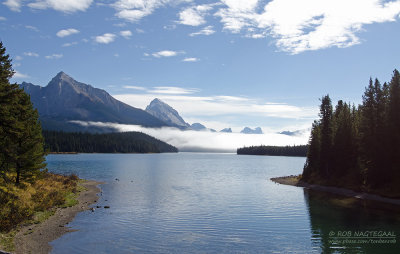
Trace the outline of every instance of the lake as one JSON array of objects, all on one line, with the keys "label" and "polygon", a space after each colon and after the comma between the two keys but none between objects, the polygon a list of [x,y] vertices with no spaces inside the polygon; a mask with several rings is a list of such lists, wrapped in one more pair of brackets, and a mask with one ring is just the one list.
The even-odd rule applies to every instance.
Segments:
[{"label": "lake", "polygon": [[78,231],[66,234],[51,243],[53,247],[52,253],[236,253],[396,253],[400,247],[396,237],[400,234],[400,220],[396,208],[388,207],[380,204],[362,201],[352,202],[345,198],[309,191],[302,188],[276,184],[268,179],[274,177],[301,173],[306,158],[292,157],[252,156],[228,154],[178,153],[176,154],[95,154],[51,155],[47,157],[48,168],[52,172],[68,174],[73,172],[82,178],[106,182],[101,186],[102,192],[97,205],[109,205],[110,209],[98,208],[94,212],[86,211],[78,214],[69,226]]}]

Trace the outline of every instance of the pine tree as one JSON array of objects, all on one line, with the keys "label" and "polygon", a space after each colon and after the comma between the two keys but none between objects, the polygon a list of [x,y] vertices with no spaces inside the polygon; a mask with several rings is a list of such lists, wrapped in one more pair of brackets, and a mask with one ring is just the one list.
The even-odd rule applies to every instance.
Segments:
[{"label": "pine tree", "polygon": [[307,181],[308,180],[313,176],[311,175],[317,174],[319,173],[320,165],[320,152],[321,140],[320,124],[318,121],[314,121],[312,127],[310,139],[308,145],[307,157],[302,176],[302,179]]},{"label": "pine tree", "polygon": [[376,95],[377,87],[375,87],[371,78],[369,81],[369,86],[367,87],[363,96],[363,103],[360,107],[361,112],[360,119],[359,134],[360,132],[360,157],[362,165],[363,173],[365,176],[365,182],[367,185],[374,186],[376,185],[376,181],[378,165],[376,163],[376,149],[375,145],[377,144],[377,110]]},{"label": "pine tree", "polygon": [[389,85],[388,112],[388,132],[390,136],[390,141],[386,151],[390,154],[389,159],[391,165],[389,165],[391,174],[396,177],[392,177],[395,183],[400,184],[400,155],[399,157],[400,151],[400,96],[400,74],[398,70],[394,70],[392,79]]},{"label": "pine tree", "polygon": [[6,54],[6,50],[1,41],[0,43],[0,138],[0,176],[6,181],[8,181],[8,174],[10,170],[11,164],[10,166],[9,154],[12,150],[11,146],[12,142],[10,135],[9,135],[13,128],[15,120],[11,114],[11,110],[13,107],[15,95],[17,87],[16,85],[10,85],[9,80],[14,73],[12,67],[10,58],[8,54]]},{"label": "pine tree", "polygon": [[332,152],[332,121],[333,111],[330,97],[327,95],[323,97],[322,96],[320,109],[321,135],[320,168],[320,175],[324,177],[329,177],[330,175],[331,160]]},{"label": "pine tree", "polygon": [[0,174],[7,182],[11,176],[15,177],[15,183],[18,184],[22,181],[30,181],[35,179],[41,169],[45,167],[44,161],[45,161],[44,143],[38,118],[38,112],[34,109],[29,96],[15,84],[10,84],[9,81],[13,74],[11,62],[8,55],[5,54],[5,49],[2,43],[0,45],[0,133],[1,137],[0,150]]},{"label": "pine tree", "polygon": [[357,162],[356,145],[356,139],[354,131],[354,125],[352,112],[349,104],[344,103],[340,100],[337,105],[334,115],[334,120],[335,128],[333,140],[333,149],[331,162],[332,164],[332,174],[337,178],[347,178],[351,170],[355,170]]}]

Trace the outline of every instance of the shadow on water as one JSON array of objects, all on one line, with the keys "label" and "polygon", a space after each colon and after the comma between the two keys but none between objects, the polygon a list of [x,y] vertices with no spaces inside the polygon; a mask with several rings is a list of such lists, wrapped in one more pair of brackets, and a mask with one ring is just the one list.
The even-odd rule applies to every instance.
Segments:
[{"label": "shadow on water", "polygon": [[400,207],[383,203],[339,196],[307,189],[304,189],[305,202],[308,209],[312,237],[311,239],[314,247],[319,247],[322,253],[399,253],[400,247],[399,241],[400,233]]}]

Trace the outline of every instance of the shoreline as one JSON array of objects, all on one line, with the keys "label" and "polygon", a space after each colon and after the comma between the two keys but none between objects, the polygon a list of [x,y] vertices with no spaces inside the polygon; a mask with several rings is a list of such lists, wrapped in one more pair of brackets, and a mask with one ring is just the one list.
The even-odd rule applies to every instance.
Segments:
[{"label": "shoreline", "polygon": [[395,205],[400,205],[400,199],[389,198],[373,194],[362,192],[358,192],[348,189],[336,187],[326,186],[314,184],[310,184],[302,181],[296,176],[290,175],[292,176],[287,176],[271,178],[269,179],[272,181],[279,184],[289,185],[293,186],[300,187],[322,192],[327,192],[333,194],[349,197],[357,199],[364,200],[376,201],[390,204]]},{"label": "shoreline", "polygon": [[68,225],[75,217],[78,213],[90,209],[90,205],[96,203],[99,198],[97,194],[101,192],[101,189],[97,186],[104,183],[89,180],[79,184],[87,189],[79,193],[78,199],[78,204],[71,207],[63,208],[57,208],[55,214],[50,217],[46,220],[38,224],[27,225],[20,228],[14,238],[15,250],[13,253],[17,254],[32,253],[50,253],[52,248],[49,243],[52,241],[57,239],[66,233],[76,231],[76,230],[69,228]]}]

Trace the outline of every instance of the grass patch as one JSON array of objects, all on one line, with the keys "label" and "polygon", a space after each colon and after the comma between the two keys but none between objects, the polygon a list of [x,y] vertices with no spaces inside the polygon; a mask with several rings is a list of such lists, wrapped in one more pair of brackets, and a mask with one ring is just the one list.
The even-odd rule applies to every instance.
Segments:
[{"label": "grass patch", "polygon": [[16,230],[12,230],[12,231],[5,233],[0,233],[0,245],[4,251],[11,252],[15,250],[15,246],[13,241],[15,236],[17,232]]},{"label": "grass patch", "polygon": [[33,222],[34,224],[38,224],[46,220],[50,217],[55,214],[55,210],[54,209],[50,209],[52,210],[40,211],[35,213],[33,217]]},{"label": "grass patch", "polygon": [[80,179],[75,175],[66,176],[43,172],[34,183],[23,183],[19,185],[5,182],[0,177],[0,247],[7,251],[11,251],[14,249],[13,244],[13,238],[17,231],[17,227],[25,223],[32,224],[36,224],[44,221],[54,214],[56,207],[70,207],[78,204],[77,198],[79,192],[83,191],[86,189],[79,185]]},{"label": "grass patch", "polygon": [[78,202],[77,197],[78,197],[77,193],[69,192],[71,193],[69,193],[65,196],[65,200],[64,204],[59,207],[64,208],[75,206],[74,205],[78,204]]}]

